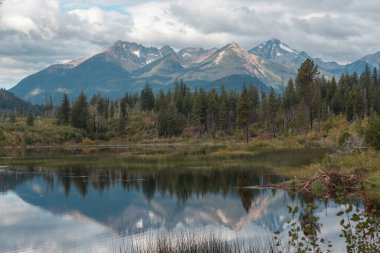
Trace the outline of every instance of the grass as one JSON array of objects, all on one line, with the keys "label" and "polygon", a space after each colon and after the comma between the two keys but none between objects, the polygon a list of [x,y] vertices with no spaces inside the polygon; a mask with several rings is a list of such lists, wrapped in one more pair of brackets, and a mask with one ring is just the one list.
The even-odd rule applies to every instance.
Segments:
[{"label": "grass", "polygon": [[78,143],[83,141],[84,137],[84,132],[81,130],[73,128],[69,126],[56,126],[54,118],[50,118],[46,119],[36,119],[34,125],[35,126],[27,126],[24,119],[17,119],[16,123],[6,122],[0,122],[0,131],[2,138],[0,138],[0,146],[13,146],[36,145],[42,144],[47,145],[60,145],[70,143]]},{"label": "grass", "polygon": [[223,168],[259,168],[269,170],[285,170],[298,167],[299,168],[312,162],[317,158],[322,159],[326,150],[320,149],[301,149],[297,148],[291,149],[276,148],[278,149],[260,148],[250,151],[251,147],[242,145],[231,145],[227,146],[217,145],[174,145],[172,146],[130,146],[129,148],[121,149],[104,148],[104,150],[96,148],[68,149],[56,149],[48,148],[24,150],[24,151],[10,149],[6,150],[2,150],[2,154],[0,160],[0,165],[38,165],[43,167],[64,168],[71,166],[76,166],[92,168],[116,167],[122,169],[137,168],[135,169],[152,168]]},{"label": "grass", "polygon": [[[107,134],[103,134],[104,139],[100,140],[95,143],[102,144],[115,144],[124,143],[147,144],[172,144],[176,143],[201,144],[215,145],[216,144],[245,144],[240,131],[238,130],[234,131],[232,135],[228,135],[221,131],[216,133],[216,139],[210,135],[201,138],[197,138],[194,133],[189,130],[184,132],[182,136],[167,138],[157,138],[155,128],[155,119],[153,113],[141,112],[136,112],[132,110],[130,113],[125,136],[119,136],[111,129]],[[18,118],[15,123],[4,121],[0,121],[0,145],[4,146],[43,145],[60,145],[85,144],[90,142],[83,131],[68,126],[56,125],[56,118],[40,118],[36,117],[33,127],[26,126],[25,118]],[[266,134],[261,134],[254,138],[247,146],[253,148],[263,146],[270,148],[287,147],[293,148],[312,147],[330,147],[335,145],[339,136],[338,132],[342,129],[351,133],[355,129],[345,121],[344,117],[337,117],[331,120],[332,126],[328,133],[323,130],[323,126],[320,124],[316,126],[315,130],[303,135],[289,136],[279,135],[279,137],[272,139]]]},{"label": "grass", "polygon": [[228,240],[222,236],[211,232],[206,235],[202,235],[190,232],[182,232],[174,236],[167,233],[162,233],[156,237],[150,236],[147,240],[143,240],[143,242],[125,242],[123,246],[117,245],[110,251],[117,253],[266,253],[289,252],[288,250],[279,251],[270,235],[261,238],[243,241],[238,239]]}]

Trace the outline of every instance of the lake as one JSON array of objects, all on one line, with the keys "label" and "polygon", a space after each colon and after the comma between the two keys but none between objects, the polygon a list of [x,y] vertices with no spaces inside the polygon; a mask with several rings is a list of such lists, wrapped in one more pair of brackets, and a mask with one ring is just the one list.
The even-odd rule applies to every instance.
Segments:
[{"label": "lake", "polygon": [[[273,231],[286,232],[289,228],[287,221],[290,217],[287,205],[304,207],[311,202],[318,206],[314,213],[319,219],[318,234],[332,241],[335,252],[345,252],[344,240],[338,236],[341,232],[340,218],[335,215],[344,207],[331,200],[317,200],[310,195],[271,189],[258,189],[251,186],[282,182],[289,178],[276,174],[273,170],[257,167],[248,168],[235,166],[219,168],[205,166],[184,168],[169,166],[134,168],[125,169],[121,164],[109,162],[98,166],[92,166],[91,160],[101,159],[112,154],[120,157],[127,152],[153,152],[151,147],[139,147],[94,149],[90,152],[84,149],[75,149],[53,150],[49,148],[35,150],[1,150],[3,165],[0,169],[0,252],[129,252],[133,245],[144,247],[163,234],[173,238],[184,233],[205,236],[209,234],[216,234],[227,241],[240,240],[254,243],[273,238]],[[350,202],[362,210],[363,202],[358,198],[351,198]],[[25,164],[15,164],[15,159],[26,159]],[[69,163],[79,158],[88,163]],[[315,159],[321,159],[322,152],[315,152]],[[297,222],[301,222],[301,217],[297,217]],[[51,163],[52,159],[60,162]],[[296,167],[303,163],[298,161]],[[44,161],[47,156],[50,162]],[[310,157],[305,163],[312,161]],[[290,157],[295,152],[289,152]],[[60,154],[59,160],[55,154]]]}]

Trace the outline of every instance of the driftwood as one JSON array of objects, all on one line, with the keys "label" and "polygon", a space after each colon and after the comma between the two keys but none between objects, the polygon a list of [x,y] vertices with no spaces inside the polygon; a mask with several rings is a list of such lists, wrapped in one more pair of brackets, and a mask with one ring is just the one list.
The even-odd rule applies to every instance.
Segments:
[{"label": "driftwood", "polygon": [[267,188],[272,188],[288,190],[292,190],[306,192],[312,192],[314,186],[316,182],[323,186],[323,190],[320,194],[320,197],[325,198],[332,198],[336,197],[337,191],[343,191],[348,194],[353,193],[357,191],[357,186],[363,182],[358,176],[354,175],[349,175],[333,171],[327,172],[320,170],[312,176],[303,177],[292,181],[276,184],[272,184],[261,186]]}]

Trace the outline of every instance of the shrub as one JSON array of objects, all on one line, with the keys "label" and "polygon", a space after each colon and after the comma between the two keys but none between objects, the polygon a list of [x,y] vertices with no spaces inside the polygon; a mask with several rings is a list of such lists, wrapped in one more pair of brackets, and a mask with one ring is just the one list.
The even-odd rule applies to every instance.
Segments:
[{"label": "shrub", "polygon": [[364,130],[364,137],[367,144],[377,149],[380,149],[380,118],[378,115],[374,114],[369,118],[367,127]]},{"label": "shrub", "polygon": [[29,145],[37,144],[38,142],[38,140],[36,136],[32,133],[25,133],[24,138],[24,144]]},{"label": "shrub", "polygon": [[343,132],[338,138],[338,142],[339,146],[342,146],[351,136],[352,135],[347,132]]},{"label": "shrub", "polygon": [[321,144],[319,142],[315,141],[309,141],[305,143],[304,146],[307,150],[308,149],[321,148]]},{"label": "shrub", "polygon": [[34,115],[33,111],[30,110],[28,114],[26,122],[27,126],[34,126]]},{"label": "shrub", "polygon": [[305,138],[301,138],[296,141],[301,145],[302,145],[306,143],[306,139]]},{"label": "shrub", "polygon": [[0,129],[0,144],[2,144],[6,139],[6,137],[3,131]]},{"label": "shrub", "polygon": [[321,195],[326,189],[325,185],[319,180],[315,180],[317,181],[313,182],[311,188],[313,193],[317,195]]},{"label": "shrub", "polygon": [[335,127],[334,126],[333,120],[330,116],[330,118],[327,118],[329,119],[325,121],[323,125],[323,130],[328,134],[331,129]]},{"label": "shrub", "polygon": [[249,129],[249,134],[252,138],[258,136],[258,135],[260,131],[260,127],[258,123],[255,123],[251,125]]}]

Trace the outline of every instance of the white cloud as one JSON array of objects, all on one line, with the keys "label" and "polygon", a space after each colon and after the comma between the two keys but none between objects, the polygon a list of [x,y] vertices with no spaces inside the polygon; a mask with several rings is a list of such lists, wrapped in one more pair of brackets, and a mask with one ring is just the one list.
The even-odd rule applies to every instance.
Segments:
[{"label": "white cloud", "polygon": [[81,9],[64,10],[59,0],[5,0],[0,7],[0,59],[0,86],[10,87],[14,85],[24,77],[33,73],[47,66],[55,63],[59,63],[66,59],[73,59],[78,58],[84,55],[90,55],[111,43],[121,38],[125,38],[131,24],[130,17],[126,14],[122,14],[113,10],[106,10],[96,7]]},{"label": "white cloud", "polygon": [[4,0],[0,7],[0,59],[11,59],[19,64],[18,66],[5,63],[0,66],[0,86],[16,84],[21,78],[51,64],[92,54],[119,39],[133,41],[149,45],[160,46],[169,44],[178,49],[189,46],[219,47],[234,40],[246,48],[251,48],[272,37],[277,37],[296,49],[305,51],[312,55],[342,62],[347,62],[379,50],[380,30],[378,24],[380,20],[380,2],[376,0],[361,1],[357,0],[323,0],[316,2],[292,0],[231,0],[131,0],[127,1],[115,0]]},{"label": "white cloud", "polygon": [[18,31],[22,33],[28,34],[28,35],[33,31],[37,32],[38,28],[35,22],[31,19],[27,17],[21,16],[4,16],[2,20],[4,30],[8,30],[12,31],[13,30]]}]

